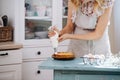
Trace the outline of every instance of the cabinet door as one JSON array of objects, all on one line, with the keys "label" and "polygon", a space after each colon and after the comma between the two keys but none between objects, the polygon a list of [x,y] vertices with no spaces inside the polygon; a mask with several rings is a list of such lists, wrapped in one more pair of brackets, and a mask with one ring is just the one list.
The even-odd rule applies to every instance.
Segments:
[{"label": "cabinet door", "polygon": [[68,10],[68,0],[62,0],[62,26],[64,27],[65,26],[67,22]]},{"label": "cabinet door", "polygon": [[22,73],[23,77],[22,75],[23,79],[24,80],[53,80],[53,71],[51,70],[39,70],[38,67],[42,61],[36,61],[32,62],[23,62],[23,68]]},{"label": "cabinet door", "polygon": [[52,12],[52,0],[25,0],[25,4],[24,2],[25,8],[25,17],[24,22],[25,20],[24,29],[24,36],[25,40],[30,40],[34,39],[37,40],[42,39],[46,39],[48,38],[47,33],[48,35],[48,27],[52,25],[52,15],[53,17]]},{"label": "cabinet door", "polygon": [[0,80],[21,80],[21,64],[17,65],[12,65],[0,66]]},{"label": "cabinet door", "polygon": [[19,18],[20,20],[19,24],[20,30],[20,37],[21,35],[20,41],[26,45],[34,44],[37,45],[35,44],[39,45],[38,44],[43,46],[44,45],[49,45],[50,43],[50,42],[48,38],[48,28],[51,26],[56,26],[60,29],[62,29],[62,15],[63,17],[62,13],[63,9],[62,5],[64,0],[21,0],[20,2],[21,4],[19,8],[20,12]]},{"label": "cabinet door", "polygon": [[69,71],[71,70],[67,71],[63,70],[65,71],[55,71],[55,73],[54,80],[119,80],[120,78],[120,74],[116,72],[112,71],[114,72],[103,72],[105,71],[97,72],[92,71],[94,72],[84,71],[75,71],[73,70]]},{"label": "cabinet door", "polygon": [[21,21],[20,20],[21,24],[22,27],[21,30],[22,33],[20,34],[23,42],[25,44],[39,44],[37,43],[45,44],[45,42],[48,42],[48,30],[49,26],[53,25],[52,24],[53,18],[53,0],[21,0],[24,1],[20,3],[25,4],[20,7],[21,13],[21,19],[20,17]]}]

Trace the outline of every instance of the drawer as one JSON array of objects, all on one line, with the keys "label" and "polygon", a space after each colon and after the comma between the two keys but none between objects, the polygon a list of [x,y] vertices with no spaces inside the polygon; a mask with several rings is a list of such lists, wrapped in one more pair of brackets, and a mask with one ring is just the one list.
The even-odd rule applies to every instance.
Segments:
[{"label": "drawer", "polygon": [[41,63],[43,61],[36,61],[34,62],[23,62],[22,69],[23,70],[22,73],[23,80],[53,80],[53,70],[42,70],[38,69],[38,67]]},{"label": "drawer", "polygon": [[[36,58],[44,58],[51,57],[54,52],[53,48],[51,47],[44,47],[36,48],[38,47],[34,48],[24,48],[23,51],[23,59],[27,59]],[[58,49],[59,52],[62,52],[67,51],[68,47],[66,46],[59,46]]]},{"label": "drawer", "polygon": [[44,58],[51,57],[51,56],[54,52],[52,47],[43,47],[37,48],[39,47],[36,47],[32,48],[24,48],[23,51],[23,59],[27,59],[36,58]]},{"label": "drawer", "polygon": [[10,50],[4,51],[0,51],[0,65],[11,64],[22,63],[22,54],[20,49],[18,50]]},{"label": "drawer", "polygon": [[0,66],[0,80],[22,80],[21,77],[21,64],[16,64],[18,65],[10,65]]}]

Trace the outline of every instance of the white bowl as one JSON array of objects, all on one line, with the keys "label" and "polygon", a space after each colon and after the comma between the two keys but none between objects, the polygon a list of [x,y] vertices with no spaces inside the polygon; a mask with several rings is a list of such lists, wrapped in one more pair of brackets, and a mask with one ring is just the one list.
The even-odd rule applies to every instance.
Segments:
[{"label": "white bowl", "polygon": [[48,36],[48,31],[41,31],[39,32],[35,32],[35,36],[41,38],[39,39],[43,38],[47,38]]},{"label": "white bowl", "polygon": [[35,34],[31,32],[32,33],[26,33],[25,35],[25,39],[33,39],[35,36]]}]

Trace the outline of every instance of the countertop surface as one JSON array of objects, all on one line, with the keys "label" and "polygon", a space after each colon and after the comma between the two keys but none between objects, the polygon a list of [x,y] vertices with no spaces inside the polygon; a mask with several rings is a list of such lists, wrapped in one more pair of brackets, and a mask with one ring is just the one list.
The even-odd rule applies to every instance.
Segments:
[{"label": "countertop surface", "polygon": [[39,69],[47,69],[62,70],[79,70],[86,71],[84,70],[89,71],[110,71],[114,72],[112,71],[116,72],[120,72],[120,68],[112,65],[111,66],[109,65],[104,65],[106,64],[102,65],[95,65],[85,64],[83,63],[83,59],[81,58],[76,58],[72,60],[55,60],[52,58],[48,58],[48,59],[39,65]]},{"label": "countertop surface", "polygon": [[9,50],[14,49],[18,49],[23,47],[23,45],[19,43],[9,42],[0,42],[0,50]]}]

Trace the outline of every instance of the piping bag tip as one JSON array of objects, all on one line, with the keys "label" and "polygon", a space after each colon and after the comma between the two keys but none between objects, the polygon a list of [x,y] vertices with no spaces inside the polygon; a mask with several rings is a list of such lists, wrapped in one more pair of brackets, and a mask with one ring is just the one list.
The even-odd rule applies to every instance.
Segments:
[{"label": "piping bag tip", "polygon": [[57,54],[57,48],[54,48],[54,54]]}]

